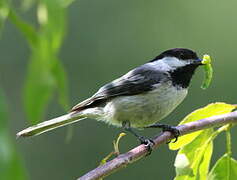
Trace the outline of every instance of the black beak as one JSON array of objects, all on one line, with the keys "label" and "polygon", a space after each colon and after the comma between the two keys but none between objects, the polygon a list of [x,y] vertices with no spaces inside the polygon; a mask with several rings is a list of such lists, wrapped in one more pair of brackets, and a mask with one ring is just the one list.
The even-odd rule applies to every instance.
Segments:
[{"label": "black beak", "polygon": [[204,60],[202,59],[196,59],[193,63],[193,64],[198,65],[203,65],[202,61]]}]

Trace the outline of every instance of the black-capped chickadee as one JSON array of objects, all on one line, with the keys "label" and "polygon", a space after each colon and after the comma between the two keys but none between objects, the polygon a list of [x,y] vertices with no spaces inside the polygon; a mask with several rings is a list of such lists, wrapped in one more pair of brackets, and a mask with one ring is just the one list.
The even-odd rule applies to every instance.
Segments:
[{"label": "black-capped chickadee", "polygon": [[46,121],[23,130],[16,135],[18,136],[34,136],[50,130],[88,118],[92,118],[115,126],[122,127],[131,132],[140,139],[141,143],[150,145],[151,141],[141,136],[134,132],[133,128],[160,127],[164,130],[172,131],[178,137],[178,132],[170,126],[157,124],[156,123],[168,115],[183,101],[187,94],[190,81],[197,67],[202,64],[202,60],[198,58],[197,54],[193,50],[181,48],[176,48],[165,51],[147,63],[134,69],[117,79],[103,86],[91,97],[73,107],[70,113],[48,121]]}]

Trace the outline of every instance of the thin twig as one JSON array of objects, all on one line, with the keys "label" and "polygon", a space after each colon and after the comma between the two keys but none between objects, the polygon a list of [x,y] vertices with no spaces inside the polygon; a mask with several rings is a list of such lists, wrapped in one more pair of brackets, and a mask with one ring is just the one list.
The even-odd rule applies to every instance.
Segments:
[{"label": "thin twig", "polygon": [[[147,154],[147,150],[145,146],[144,145],[140,145],[126,153],[120,155],[112,160],[107,162],[107,163],[96,168],[92,170],[78,179],[79,180],[94,180],[102,178],[107,176],[111,174],[120,169],[121,169],[134,162],[145,156]],[[180,131],[181,136],[195,131],[202,130],[208,128],[219,126],[231,123],[237,123],[237,111],[217,116],[214,116],[196,121],[177,126],[176,128]],[[153,140],[155,144],[152,148],[155,149],[159,147],[160,145],[165,143],[169,141],[173,138],[173,135],[169,132],[163,132],[162,134],[154,138]]]}]

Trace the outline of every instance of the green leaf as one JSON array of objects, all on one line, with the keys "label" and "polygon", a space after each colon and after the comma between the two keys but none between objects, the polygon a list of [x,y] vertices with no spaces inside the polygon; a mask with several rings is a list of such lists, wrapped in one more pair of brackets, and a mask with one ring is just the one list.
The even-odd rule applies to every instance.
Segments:
[{"label": "green leaf", "polygon": [[209,138],[212,136],[213,131],[210,129],[203,132],[203,133],[190,143],[180,149],[176,157],[175,165],[176,169],[176,175],[175,180],[194,180],[198,179],[201,180],[205,180],[206,175],[207,176],[210,160],[212,154],[213,148],[212,139]]},{"label": "green leaf", "polygon": [[1,122],[0,128],[0,132],[4,131],[7,127],[7,109],[5,99],[1,88],[0,91],[0,124]]},{"label": "green leaf", "polygon": [[37,11],[37,14],[38,20],[41,26],[40,28],[40,32],[47,38],[52,48],[52,52],[56,54],[61,46],[64,36],[65,32],[66,20],[66,9],[62,6],[60,1],[59,0],[55,1],[42,0],[39,4]]},{"label": "green leaf", "polygon": [[53,68],[52,72],[55,78],[57,89],[57,90],[59,94],[59,102],[64,109],[66,111],[70,110],[69,109],[68,90],[68,82],[66,72],[64,70],[63,66],[59,60],[55,60],[55,64]]},{"label": "green leaf", "polygon": [[236,180],[237,174],[237,161],[230,157],[229,156],[228,154],[225,154],[218,160],[212,169],[208,176],[208,180]]},{"label": "green leaf", "polygon": [[19,156],[16,152],[15,147],[13,144],[8,131],[9,131],[8,124],[7,120],[8,120],[6,104],[3,94],[3,93],[0,88],[0,173],[0,179],[4,180],[8,180],[12,179],[17,180],[26,180],[27,178],[26,172],[25,169],[22,164],[21,160]]},{"label": "green leaf", "polygon": [[47,41],[48,40],[40,39],[40,44],[37,44],[38,48],[34,50],[31,59],[31,61],[28,67],[28,71],[26,83],[24,89],[24,105],[28,118],[32,124],[38,123],[43,117],[43,115],[45,108],[49,101],[52,96],[54,90],[55,84],[55,80],[53,75],[51,71],[52,65],[52,60],[50,54],[50,48]]},{"label": "green leaf", "polygon": [[36,44],[38,40],[37,33],[33,26],[28,23],[25,21],[19,16],[14,12],[13,8],[11,8],[9,15],[10,21],[14,24],[15,24],[19,31],[20,30],[21,32],[24,36],[30,45],[31,48],[35,47]]},{"label": "green leaf", "polygon": [[[198,109],[191,113],[182,120],[179,124],[179,125],[194,121],[209,117],[216,115],[219,115],[224,114],[230,112],[236,108],[236,105],[234,105],[223,103],[217,102],[219,103],[213,103],[206,106],[202,108]],[[180,148],[193,141],[197,136],[201,134],[204,130],[200,131],[199,131],[189,134],[179,137],[179,140],[175,143],[171,143],[169,144],[169,148],[172,150],[176,150]]]},{"label": "green leaf", "polygon": [[0,31],[1,31],[4,25],[4,23],[8,16],[9,12],[9,4],[8,0],[0,0]]},{"label": "green leaf", "polygon": [[69,110],[67,82],[67,77],[63,67],[57,56],[63,40],[65,32],[65,21],[66,23],[65,15],[66,17],[65,8],[61,5],[61,1],[51,1],[43,0],[39,2],[37,12],[37,16],[40,26],[39,30],[36,35],[37,35],[37,41],[32,49],[32,53],[31,60],[28,70],[27,79],[24,91],[25,108],[29,119],[31,123],[35,124],[42,120],[45,109],[51,98],[54,93],[58,91],[59,97],[59,102],[65,111]]},{"label": "green leaf", "polygon": [[21,2],[21,9],[24,11],[26,11],[30,9],[35,5],[36,1],[34,0],[21,0],[20,4]]},{"label": "green leaf", "polygon": [[65,7],[69,6],[70,4],[71,6],[71,2],[72,3],[76,0],[60,0],[62,1],[62,5]]}]

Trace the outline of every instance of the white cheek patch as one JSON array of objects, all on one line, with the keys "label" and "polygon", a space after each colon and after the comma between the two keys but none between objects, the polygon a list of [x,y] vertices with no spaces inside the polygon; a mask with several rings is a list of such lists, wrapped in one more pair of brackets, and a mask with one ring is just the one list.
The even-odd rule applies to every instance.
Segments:
[{"label": "white cheek patch", "polygon": [[175,67],[173,68],[177,67],[181,67],[186,65],[190,63],[187,61],[177,59],[179,58],[171,57],[173,58],[169,57],[167,57],[161,60],[162,61],[167,64],[171,67]]},{"label": "white cheek patch", "polygon": [[160,70],[167,71],[173,70],[177,68],[178,67],[182,67],[188,64],[190,64],[190,61],[188,60],[182,61],[184,60],[179,60],[178,58],[172,57],[167,57],[163,58],[163,59],[152,62],[151,61],[151,65],[152,65],[156,66],[154,67]]}]

